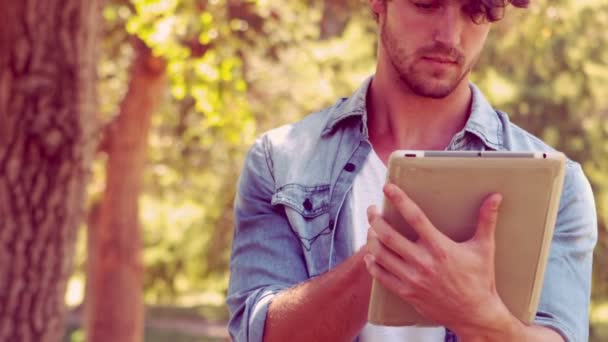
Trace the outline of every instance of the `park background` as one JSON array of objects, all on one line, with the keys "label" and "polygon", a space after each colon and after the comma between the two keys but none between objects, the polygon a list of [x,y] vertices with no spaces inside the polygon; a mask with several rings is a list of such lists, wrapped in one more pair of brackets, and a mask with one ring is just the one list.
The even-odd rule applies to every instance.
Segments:
[{"label": "park background", "polygon": [[[245,153],[256,137],[272,127],[291,122],[349,95],[375,68],[376,24],[365,0],[64,0],[0,1],[0,94],[0,184],[0,246],[0,337],[12,336],[21,341],[53,341],[58,335],[65,341],[219,341],[227,339],[225,300],[233,222],[232,209],[236,183]],[[594,188],[599,220],[599,240],[595,255],[591,319],[591,341],[608,340],[608,15],[606,0],[533,0],[528,10],[509,9],[505,18],[494,26],[472,78],[496,107],[510,113],[511,119],[581,164]],[[53,324],[40,323],[47,315]],[[45,196],[37,196],[43,183]]]}]

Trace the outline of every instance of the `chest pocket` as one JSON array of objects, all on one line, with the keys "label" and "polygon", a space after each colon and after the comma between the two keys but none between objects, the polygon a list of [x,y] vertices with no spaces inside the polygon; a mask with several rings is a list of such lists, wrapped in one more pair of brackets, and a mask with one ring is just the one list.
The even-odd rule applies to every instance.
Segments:
[{"label": "chest pocket", "polygon": [[330,200],[330,185],[321,185],[309,187],[296,184],[289,184],[282,187],[272,196],[272,205],[283,205],[292,230],[300,240],[310,277],[324,273],[328,269],[332,235],[333,224],[330,220],[329,216]]}]

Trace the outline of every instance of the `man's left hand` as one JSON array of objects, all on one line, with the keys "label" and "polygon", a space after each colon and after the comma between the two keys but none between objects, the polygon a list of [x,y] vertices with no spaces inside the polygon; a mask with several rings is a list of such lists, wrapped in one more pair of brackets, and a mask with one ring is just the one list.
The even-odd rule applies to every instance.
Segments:
[{"label": "man's left hand", "polygon": [[449,328],[462,338],[466,336],[479,336],[512,328],[515,320],[500,298],[496,290],[494,262],[495,246],[495,230],[499,208],[502,198],[500,194],[492,194],[486,198],[480,208],[476,233],[470,240],[463,242],[455,242],[437,229],[415,203],[400,189],[396,185],[388,184],[384,187],[385,195],[419,236],[418,241],[411,241],[400,234],[384,220],[376,208],[372,206],[368,210],[368,219],[370,223],[367,246],[369,253],[364,259],[371,275],[384,286],[415,307],[420,314]]}]

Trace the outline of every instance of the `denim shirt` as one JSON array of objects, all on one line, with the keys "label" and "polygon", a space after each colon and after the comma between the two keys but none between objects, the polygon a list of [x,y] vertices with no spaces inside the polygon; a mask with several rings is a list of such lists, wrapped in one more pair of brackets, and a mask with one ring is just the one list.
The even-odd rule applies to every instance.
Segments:
[{"label": "denim shirt", "polygon": [[[366,96],[371,77],[349,98],[340,99],[335,105],[310,115],[298,122],[274,129],[264,134],[254,143],[245,160],[235,200],[235,226],[230,265],[231,272],[227,300],[230,316],[228,327],[233,341],[262,341],[268,307],[274,296],[298,284],[327,272],[354,253],[350,244],[352,215],[345,201],[357,172],[371,150],[367,129]],[[568,160],[559,211],[535,322],[558,331],[567,341],[587,341],[592,262],[592,252],[597,240],[597,217],[591,188],[578,163]],[[447,149],[452,150],[555,151],[540,140],[509,121],[507,115],[492,108],[477,87],[471,84],[472,98],[471,112],[464,128],[454,136]]]}]

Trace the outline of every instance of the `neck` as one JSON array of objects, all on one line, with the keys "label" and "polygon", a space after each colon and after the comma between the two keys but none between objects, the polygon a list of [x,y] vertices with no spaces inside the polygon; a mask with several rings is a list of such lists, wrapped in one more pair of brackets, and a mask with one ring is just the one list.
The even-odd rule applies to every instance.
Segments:
[{"label": "neck", "polygon": [[464,78],[451,94],[441,99],[422,97],[414,94],[398,77],[392,79],[379,69],[370,86],[367,96],[368,125],[370,140],[378,153],[385,154],[397,149],[438,150],[442,150],[446,148],[454,135],[464,127],[469,116],[472,93],[468,85],[468,77]]}]

